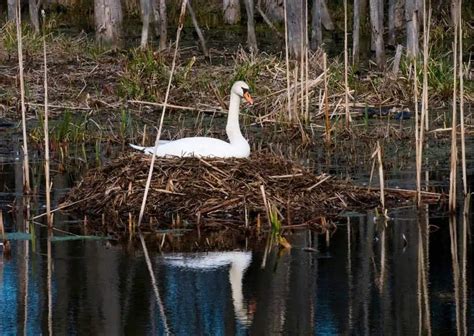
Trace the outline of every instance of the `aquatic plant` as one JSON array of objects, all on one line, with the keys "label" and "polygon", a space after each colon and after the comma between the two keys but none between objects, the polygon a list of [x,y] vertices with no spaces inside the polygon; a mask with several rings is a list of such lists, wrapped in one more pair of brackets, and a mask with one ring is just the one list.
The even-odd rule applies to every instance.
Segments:
[{"label": "aquatic plant", "polygon": [[118,92],[121,97],[132,99],[144,99],[154,101],[161,101],[161,96],[160,91],[163,87],[163,83],[167,82],[169,71],[164,61],[159,55],[155,55],[151,49],[135,49],[130,52],[124,62],[124,67],[123,71],[120,75],[119,80]]}]

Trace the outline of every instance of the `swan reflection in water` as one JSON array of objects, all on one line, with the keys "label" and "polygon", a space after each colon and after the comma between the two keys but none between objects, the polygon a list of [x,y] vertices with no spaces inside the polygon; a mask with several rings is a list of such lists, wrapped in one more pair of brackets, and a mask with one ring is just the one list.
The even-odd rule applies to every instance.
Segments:
[{"label": "swan reflection in water", "polygon": [[[168,267],[176,267],[183,271],[211,272],[220,270],[229,266],[228,276],[229,282],[231,286],[232,298],[235,316],[239,323],[246,326],[250,325],[252,312],[251,313],[244,303],[244,298],[242,288],[243,277],[252,260],[252,252],[234,251],[230,252],[215,252],[184,254],[167,254],[163,256],[161,261]],[[212,283],[207,284],[211,287]]]}]

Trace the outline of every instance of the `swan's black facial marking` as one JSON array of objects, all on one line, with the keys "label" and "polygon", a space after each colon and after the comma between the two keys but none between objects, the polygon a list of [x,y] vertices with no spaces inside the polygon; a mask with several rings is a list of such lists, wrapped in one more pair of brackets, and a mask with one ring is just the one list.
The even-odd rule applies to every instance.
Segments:
[{"label": "swan's black facial marking", "polygon": [[242,90],[244,94],[249,92],[249,89],[242,87]]}]

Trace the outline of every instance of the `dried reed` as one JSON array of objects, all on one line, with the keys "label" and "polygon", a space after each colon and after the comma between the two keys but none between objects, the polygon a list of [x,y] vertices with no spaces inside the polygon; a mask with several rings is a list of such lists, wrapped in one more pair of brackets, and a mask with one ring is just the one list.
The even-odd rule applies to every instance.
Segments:
[{"label": "dried reed", "polygon": [[45,160],[44,164],[45,168],[45,181],[46,203],[47,223],[50,228],[53,226],[51,211],[51,199],[50,194],[51,194],[50,171],[50,164],[49,141],[48,102],[48,95],[47,66],[47,62],[46,35],[44,26],[45,22],[45,13],[42,9],[43,25],[43,45],[44,67],[44,131],[45,153]]},{"label": "dried reed", "polygon": [[456,197],[457,167],[457,77],[458,33],[459,26],[458,25],[458,20],[454,19],[454,31],[453,54],[453,69],[454,73],[453,80],[452,107],[452,118],[451,141],[451,152],[450,177],[449,200],[449,209],[452,214],[456,211]]},{"label": "dried reed", "polygon": [[461,142],[461,161],[462,169],[463,191],[465,198],[468,193],[467,180],[466,157],[465,134],[464,106],[464,91],[463,68],[463,42],[462,19],[462,0],[459,0],[458,10],[459,42],[459,98],[460,120]]},{"label": "dried reed", "polygon": [[345,110],[346,128],[349,128],[351,121],[351,117],[349,111],[349,96],[348,73],[348,32],[347,23],[348,19],[347,8],[347,0],[344,0],[344,78],[345,100]]},{"label": "dried reed", "polygon": [[287,95],[287,104],[288,120],[290,121],[292,120],[291,103],[290,82],[291,82],[290,75],[289,56],[288,35],[288,27],[287,4],[287,0],[284,0],[284,16],[285,38],[285,53],[286,73]]},{"label": "dried reed", "polygon": [[26,193],[30,193],[31,189],[30,183],[29,164],[28,146],[27,141],[26,118],[25,91],[24,82],[23,57],[22,33],[21,30],[21,0],[16,0],[16,27],[17,35],[18,57],[19,70],[20,88],[21,103],[22,121],[23,145],[23,149],[24,159],[23,163],[24,185],[24,189]]}]

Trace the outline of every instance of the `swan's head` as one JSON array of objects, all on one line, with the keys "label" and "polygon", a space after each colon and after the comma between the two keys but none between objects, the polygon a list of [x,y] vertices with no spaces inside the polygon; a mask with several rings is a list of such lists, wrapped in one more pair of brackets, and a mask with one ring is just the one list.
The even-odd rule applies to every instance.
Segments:
[{"label": "swan's head", "polygon": [[236,94],[240,97],[244,98],[249,104],[253,104],[253,100],[249,92],[250,89],[248,84],[242,81],[238,81],[234,83],[232,87],[231,92]]}]

